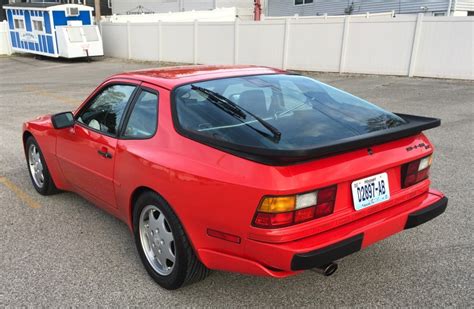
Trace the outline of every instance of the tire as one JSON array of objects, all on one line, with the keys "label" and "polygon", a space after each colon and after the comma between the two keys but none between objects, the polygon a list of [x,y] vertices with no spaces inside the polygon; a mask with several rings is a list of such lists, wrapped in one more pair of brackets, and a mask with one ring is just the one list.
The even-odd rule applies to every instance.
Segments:
[{"label": "tire", "polygon": [[201,263],[195,254],[193,249],[179,220],[169,205],[164,199],[154,192],[148,191],[139,196],[134,205],[133,218],[134,235],[136,246],[142,262],[149,275],[162,287],[168,290],[174,290],[186,285],[200,281],[207,277],[210,271]]},{"label": "tire", "polygon": [[[60,192],[56,187],[47,167],[47,165],[41,150],[39,146],[34,137],[31,136],[27,138],[25,145],[25,151],[28,170],[32,183],[37,192],[42,195],[51,195]],[[35,178],[34,172],[35,168],[34,166],[36,162],[36,168],[40,168],[42,176],[42,182]],[[34,148],[36,155],[34,161],[31,153]]]}]

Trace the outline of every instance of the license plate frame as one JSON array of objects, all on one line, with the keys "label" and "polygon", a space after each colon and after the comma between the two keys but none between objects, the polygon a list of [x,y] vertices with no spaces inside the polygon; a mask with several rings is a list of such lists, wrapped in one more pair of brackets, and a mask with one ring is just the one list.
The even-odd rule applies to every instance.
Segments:
[{"label": "license plate frame", "polygon": [[388,174],[385,172],[379,174],[373,175],[368,177],[353,181],[351,184],[351,188],[353,200],[354,209],[357,211],[370,207],[389,200],[390,198],[390,190],[388,178]]}]

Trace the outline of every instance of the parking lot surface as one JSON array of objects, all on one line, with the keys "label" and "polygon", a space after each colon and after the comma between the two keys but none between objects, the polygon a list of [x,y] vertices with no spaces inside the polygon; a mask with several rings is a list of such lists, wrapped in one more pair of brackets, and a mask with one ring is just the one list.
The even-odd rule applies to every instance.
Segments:
[{"label": "parking lot surface", "polygon": [[442,126],[426,133],[436,147],[435,160],[431,172],[432,185],[446,194],[450,200],[445,214],[417,228],[403,232],[339,261],[339,271],[327,278],[311,271],[282,280],[249,276],[215,271],[205,281],[172,292],[161,289],[147,274],[140,262],[132,237],[126,225],[75,194],[67,193],[44,197],[35,192],[28,175],[21,142],[21,123],[39,115],[72,110],[107,76],[124,71],[159,66],[151,63],[133,63],[107,58],[90,62],[40,59],[16,56],[0,58],[0,249],[1,254],[0,285],[0,306],[20,306],[95,305],[151,307],[190,306],[232,307],[275,306],[281,307],[348,306],[372,307],[377,306],[474,307],[474,207],[473,203],[474,99],[474,82],[464,81],[378,76],[353,76],[333,74],[315,74],[316,78],[366,99],[392,111],[438,117],[442,119]]}]

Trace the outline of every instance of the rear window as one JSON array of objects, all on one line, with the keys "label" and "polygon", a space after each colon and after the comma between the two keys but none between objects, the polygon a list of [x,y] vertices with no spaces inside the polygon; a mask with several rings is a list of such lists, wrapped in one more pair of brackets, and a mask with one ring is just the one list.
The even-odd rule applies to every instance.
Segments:
[{"label": "rear window", "polygon": [[175,123],[179,131],[194,139],[233,145],[233,148],[245,147],[258,148],[269,150],[307,150],[348,138],[396,127],[406,123],[403,119],[368,102],[345,92],[310,78],[301,76],[277,74],[227,78],[195,83],[181,86],[173,92]]}]

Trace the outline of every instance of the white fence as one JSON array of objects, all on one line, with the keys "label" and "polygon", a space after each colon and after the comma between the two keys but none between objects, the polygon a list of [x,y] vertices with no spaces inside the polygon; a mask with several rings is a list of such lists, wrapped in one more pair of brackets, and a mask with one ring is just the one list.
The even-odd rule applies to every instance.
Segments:
[{"label": "white fence", "polygon": [[9,42],[8,23],[5,21],[0,21],[0,55],[9,55],[12,53],[10,41]]},{"label": "white fence", "polygon": [[400,15],[395,18],[352,18],[348,15],[344,18],[290,18],[282,20],[219,22],[162,22],[140,23],[111,23],[105,22],[101,24],[104,43],[104,51],[107,56],[140,60],[211,64],[255,64],[290,69],[334,72],[380,74],[449,78],[474,79],[473,47],[474,37],[474,17],[427,17],[420,14],[416,16],[406,16]]}]

